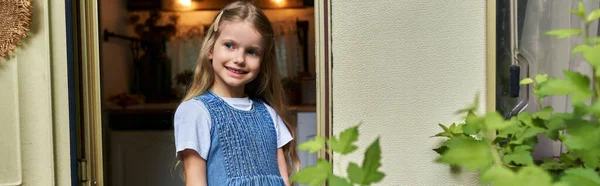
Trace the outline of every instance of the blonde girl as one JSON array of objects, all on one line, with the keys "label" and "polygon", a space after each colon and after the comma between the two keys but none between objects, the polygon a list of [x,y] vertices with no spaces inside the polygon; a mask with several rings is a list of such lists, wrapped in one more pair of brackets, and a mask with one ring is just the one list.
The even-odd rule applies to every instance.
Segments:
[{"label": "blonde girl", "polygon": [[250,2],[242,1],[230,4],[220,11],[209,28],[202,45],[192,84],[183,101],[177,108],[174,120],[176,155],[183,163],[186,185],[200,185],[219,186],[224,185],[275,186],[290,185],[288,178],[292,171],[298,168],[298,159],[295,149],[294,133],[295,127],[290,125],[288,113],[284,101],[284,96],[275,58],[274,33],[271,23],[262,11]]}]

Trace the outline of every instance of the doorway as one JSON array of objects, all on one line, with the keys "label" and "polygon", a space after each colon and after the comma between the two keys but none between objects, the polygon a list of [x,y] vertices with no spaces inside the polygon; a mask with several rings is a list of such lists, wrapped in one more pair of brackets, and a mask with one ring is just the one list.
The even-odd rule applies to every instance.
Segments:
[{"label": "doorway", "polygon": [[[80,7],[81,57],[88,64],[81,64],[81,110],[83,114],[80,124],[78,157],[86,157],[86,163],[79,168],[85,170],[81,185],[184,185],[176,165],[173,130],[173,116],[189,81],[202,40],[203,34],[211,20],[226,3],[222,1],[190,1],[198,5],[194,8],[180,9],[165,5],[166,1],[179,2],[172,0],[139,1],[135,0],[95,0],[86,4],[74,5]],[[277,33],[279,69],[286,87],[287,101],[296,126],[297,145],[316,136],[329,136],[330,121],[330,86],[327,75],[330,69],[327,37],[328,27],[324,3],[316,4],[312,1],[302,0],[288,0],[284,6],[276,6],[277,1],[264,0],[254,2],[262,8],[271,21]],[[298,151],[303,167],[315,164],[318,157],[325,157],[325,153],[311,154]],[[163,52],[149,57],[147,41],[154,38],[163,38],[152,46]],[[146,59],[152,59],[154,67],[140,67]],[[175,28],[175,32],[164,34],[165,29]],[[326,75],[317,78],[317,73]],[[157,82],[149,84],[143,82]]]}]

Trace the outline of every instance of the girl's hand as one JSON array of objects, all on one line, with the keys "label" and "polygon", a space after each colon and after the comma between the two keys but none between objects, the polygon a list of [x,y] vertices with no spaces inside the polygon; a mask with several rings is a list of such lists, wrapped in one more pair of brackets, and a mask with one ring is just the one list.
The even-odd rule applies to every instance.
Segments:
[{"label": "girl's hand", "polygon": [[183,160],[185,173],[185,178],[186,186],[207,186],[206,171],[206,161],[194,150],[187,149],[180,152]]},{"label": "girl's hand", "polygon": [[289,181],[289,177],[288,173],[287,164],[283,150],[280,147],[277,151],[277,155],[278,165],[281,177],[282,177],[286,185],[287,186],[291,186],[290,182]]}]

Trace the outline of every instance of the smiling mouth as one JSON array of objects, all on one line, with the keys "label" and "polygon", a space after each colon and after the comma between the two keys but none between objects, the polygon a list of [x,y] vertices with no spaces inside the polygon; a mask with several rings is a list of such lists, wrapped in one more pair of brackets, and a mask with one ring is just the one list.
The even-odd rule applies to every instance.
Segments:
[{"label": "smiling mouth", "polygon": [[233,73],[240,74],[247,74],[248,72],[241,70],[235,69],[228,67],[225,66],[225,68],[229,71]]}]

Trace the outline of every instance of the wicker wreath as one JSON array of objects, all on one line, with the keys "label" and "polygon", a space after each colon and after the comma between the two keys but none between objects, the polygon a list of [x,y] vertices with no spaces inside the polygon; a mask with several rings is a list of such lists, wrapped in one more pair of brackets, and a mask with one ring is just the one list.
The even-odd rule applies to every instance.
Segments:
[{"label": "wicker wreath", "polygon": [[28,33],[31,22],[32,9],[31,0],[0,0],[0,62],[2,61],[1,58],[7,59],[14,51],[15,47],[20,44],[21,40],[26,37],[27,33]]}]

